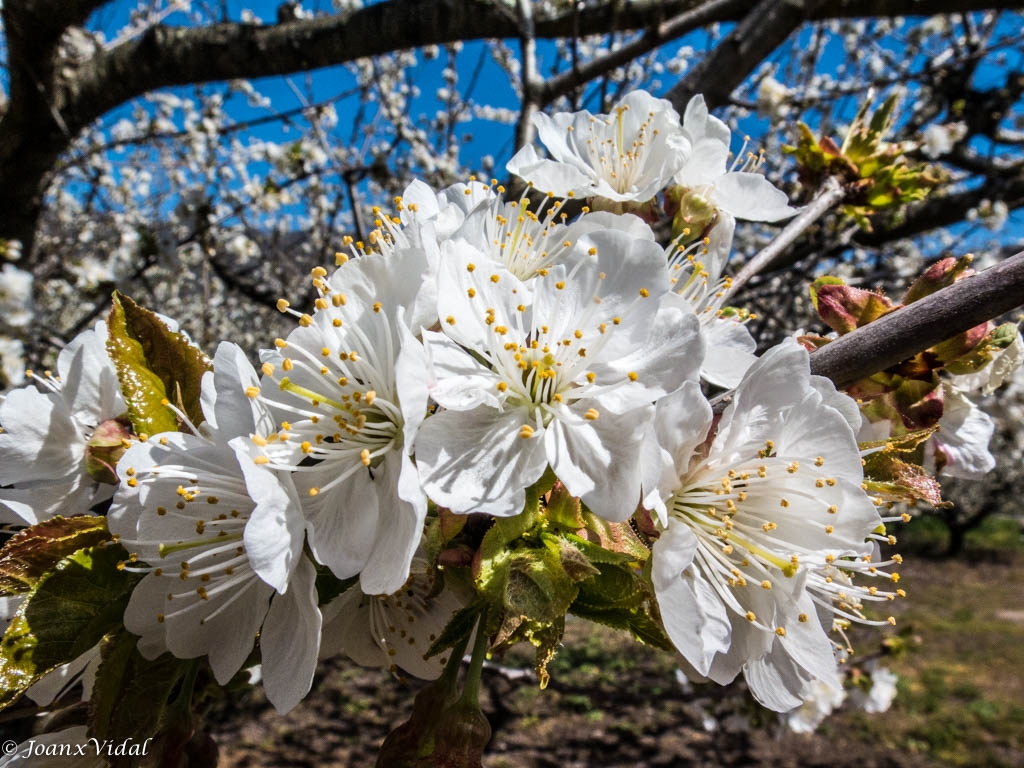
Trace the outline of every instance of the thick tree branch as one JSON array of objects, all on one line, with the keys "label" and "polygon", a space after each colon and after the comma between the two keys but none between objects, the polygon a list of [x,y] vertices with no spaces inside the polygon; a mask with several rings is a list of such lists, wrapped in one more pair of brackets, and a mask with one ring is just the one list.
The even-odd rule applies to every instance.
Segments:
[{"label": "thick tree branch", "polygon": [[810,357],[812,373],[829,377],[839,388],[894,365],[938,343],[1024,304],[1024,250],[985,271],[959,281],[948,287],[902,308],[835,340],[815,351]]},{"label": "thick tree branch", "polygon": [[[3,13],[11,78],[9,107],[0,120],[0,208],[4,213],[0,237],[21,239],[30,254],[46,178],[77,133],[109,110],[150,90],[167,86],[287,74],[319,68],[403,49],[472,39],[505,38],[516,28],[516,17],[508,3],[484,0],[386,0],[350,14],[266,26],[234,23],[197,27],[154,26],[138,37],[95,56],[60,79],[55,77],[54,52],[61,32],[107,3],[100,0],[7,0]],[[834,17],[916,15],[1024,7],[1024,0],[836,0],[824,5],[820,0],[763,2],[758,7],[777,7],[776,16],[761,17],[744,13],[748,3],[683,0],[625,2],[609,0],[580,14],[573,10],[534,21],[537,39],[645,30],[690,10],[706,14],[706,23],[745,20],[746,35],[730,34],[731,46],[711,55],[717,66],[704,70],[699,87],[715,89],[708,103],[716,104],[751,70],[755,50],[769,51],[801,21]],[[685,104],[686,89],[698,86],[697,78],[687,78],[676,93],[678,103]]]},{"label": "thick tree branch", "polygon": [[[120,103],[154,88],[219,80],[279,75],[329,66],[402,49],[472,39],[505,38],[518,26],[514,12],[503,3],[474,0],[392,0],[368,6],[352,14],[268,26],[228,24],[189,28],[156,26],[139,38],[98,57],[67,101],[69,109],[81,115],[74,123],[82,126]],[[732,54],[719,54],[715,75],[734,77],[730,63],[738,54],[748,58],[758,51],[770,52],[804,20],[839,16],[927,14],[995,7],[1024,7],[1024,0],[845,0],[827,3],[817,0],[797,4],[789,0],[765,0],[756,7],[763,13],[742,14],[748,3],[683,0],[661,3],[652,1],[621,4],[613,2],[590,9],[576,20],[569,12],[551,18],[535,18],[535,36],[539,39],[562,38],[577,30],[581,36],[650,28],[662,19],[707,6],[705,23],[742,20],[743,36],[736,35]],[[729,93],[734,86],[719,85],[714,90]]]},{"label": "thick tree branch", "polygon": [[702,94],[709,108],[715,108],[726,103],[733,90],[744,81],[751,71],[805,22],[808,14],[821,6],[824,0],[806,0],[801,4],[788,0],[761,0],[740,22],[725,39],[686,76],[671,89],[665,96],[681,114],[693,95]]},{"label": "thick tree branch", "polygon": [[595,59],[583,66],[566,71],[546,81],[540,95],[542,103],[546,105],[576,88],[618,67],[622,66],[670,41],[721,18],[722,14],[731,15],[744,8],[748,0],[711,0],[699,6],[685,11],[676,16],[648,27],[643,36],[610,53]]}]

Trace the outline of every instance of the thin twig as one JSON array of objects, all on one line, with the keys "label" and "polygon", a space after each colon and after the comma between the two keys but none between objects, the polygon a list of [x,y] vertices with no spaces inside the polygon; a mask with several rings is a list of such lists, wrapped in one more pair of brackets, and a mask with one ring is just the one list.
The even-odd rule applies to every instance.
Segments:
[{"label": "thin twig", "polygon": [[733,279],[730,287],[725,294],[727,298],[732,296],[754,276],[770,267],[798,237],[828,211],[844,199],[847,192],[835,176],[829,176],[823,184],[818,194],[779,234],[774,240],[747,262]]},{"label": "thin twig", "polygon": [[547,80],[540,91],[539,100],[542,105],[548,105],[556,99],[605,74],[618,67],[623,66],[661,46],[717,19],[724,13],[734,12],[743,5],[744,0],[713,0],[695,8],[687,10],[666,21],[650,26],[642,36],[614,51],[591,61],[582,66],[576,66],[575,61],[573,68]]}]

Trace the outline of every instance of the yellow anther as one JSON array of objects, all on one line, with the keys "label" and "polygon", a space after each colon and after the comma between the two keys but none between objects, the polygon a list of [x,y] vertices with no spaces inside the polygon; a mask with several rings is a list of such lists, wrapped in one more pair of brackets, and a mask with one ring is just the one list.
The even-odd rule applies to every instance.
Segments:
[{"label": "yellow anther", "polygon": [[599,411],[594,408],[589,408],[584,415],[584,419],[592,421],[599,419]]},{"label": "yellow anther", "polygon": [[245,391],[247,396],[251,398],[255,398],[259,396],[260,392],[260,388],[257,386],[248,386]]},{"label": "yellow anther", "polygon": [[519,436],[524,439],[530,439],[534,434],[535,430],[529,425],[522,425],[521,430],[520,428]]},{"label": "yellow anther", "polygon": [[276,307],[280,312],[284,312],[290,307],[290,302],[283,298],[281,298],[277,302]]}]

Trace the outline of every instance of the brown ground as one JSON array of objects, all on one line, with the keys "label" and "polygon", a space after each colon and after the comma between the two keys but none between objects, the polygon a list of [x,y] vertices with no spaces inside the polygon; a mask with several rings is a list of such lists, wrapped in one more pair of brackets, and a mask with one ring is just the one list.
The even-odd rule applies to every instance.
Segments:
[{"label": "brown ground", "polygon": [[[784,768],[801,766],[922,768],[935,765],[1024,766],[1024,624],[1015,618],[1024,597],[1024,555],[1016,551],[978,561],[973,562],[908,559],[902,581],[910,596],[897,607],[904,645],[918,648],[885,663],[901,675],[901,693],[893,710],[883,716],[849,712],[830,718],[813,737],[779,732],[773,716],[765,716],[770,726],[751,733],[707,732],[702,725],[704,706],[725,706],[710,700],[716,690],[685,694],[674,679],[672,659],[582,621],[569,623],[564,647],[553,664],[549,689],[539,692],[534,678],[509,679],[499,670],[485,670],[483,705],[494,731],[485,762],[486,768],[570,768],[589,766],[758,766]],[[395,682],[387,673],[362,669],[340,660],[324,666],[309,697],[287,717],[277,716],[258,690],[217,708],[211,729],[221,747],[220,768],[324,768],[374,765],[376,749],[388,731],[408,717],[415,688]],[[529,666],[528,656],[509,656],[506,665]],[[861,647],[867,651],[878,637],[862,636]]]}]

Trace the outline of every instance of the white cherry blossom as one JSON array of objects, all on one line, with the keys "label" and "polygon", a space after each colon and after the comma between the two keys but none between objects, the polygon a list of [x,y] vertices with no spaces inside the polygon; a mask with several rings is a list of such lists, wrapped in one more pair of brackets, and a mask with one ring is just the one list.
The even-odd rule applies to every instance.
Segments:
[{"label": "white cherry blossom", "polygon": [[681,166],[690,147],[680,128],[678,114],[668,101],[655,98],[645,91],[637,90],[629,94],[606,114],[593,115],[585,110],[576,113],[534,114],[533,121],[540,139],[553,159],[541,159],[532,145],[524,146],[506,166],[508,171],[525,179],[538,189],[562,197],[599,197],[618,202],[646,202],[658,194]]},{"label": "white cherry blossom", "polygon": [[119,461],[118,474],[123,479],[108,516],[110,530],[132,554],[132,567],[147,574],[132,593],[124,618],[126,629],[140,635],[139,650],[149,659],[167,650],[179,658],[207,657],[218,683],[226,684],[244,664],[259,633],[264,683],[269,701],[282,713],[291,709],[308,693],[316,666],[321,624],[315,589],[315,566],[303,555],[304,519],[289,475],[269,469],[267,458],[248,437],[272,425],[271,417],[258,398],[257,375],[238,347],[225,342],[219,346],[212,371],[203,380],[204,434],[164,433],[134,444]]},{"label": "white cherry blossom", "polygon": [[389,594],[400,588],[408,577],[411,559],[420,541],[427,503],[410,456],[415,433],[426,413],[427,395],[422,347],[409,329],[429,321],[412,313],[427,263],[422,249],[406,246],[381,255],[369,254],[346,262],[327,280],[325,271],[314,278],[320,294],[313,315],[299,315],[299,327],[263,356],[264,394],[281,421],[279,427],[258,432],[253,439],[272,456],[274,468],[294,470],[309,528],[309,546],[315,557],[342,579],[358,575],[364,593]]},{"label": "white cherry blossom", "polygon": [[[743,323],[750,315],[740,310],[722,308],[732,279],[722,276],[728,249],[731,245],[731,221],[716,223],[711,236],[685,249],[671,243],[666,252],[674,291],[687,302],[699,319],[706,346],[706,354],[701,369],[701,377],[710,383],[725,388],[734,388],[739,384],[744,374],[755,361],[756,343]],[[728,228],[728,237],[726,243],[714,233]]]},{"label": "white cherry blossom", "polygon": [[639,448],[656,399],[696,376],[704,352],[695,315],[671,292],[663,252],[655,243],[612,231],[599,231],[581,237],[576,245],[582,254],[569,269],[564,264],[541,270],[531,288],[464,241],[448,243],[440,265],[438,294],[443,333],[424,331],[424,341],[432,372],[430,395],[444,409],[425,420],[416,441],[416,460],[426,492],[437,503],[458,512],[483,512],[506,517],[522,511],[526,488],[538,480],[549,464],[571,493],[579,497],[597,514],[613,521],[628,518],[639,500]]},{"label": "white cherry blossom", "polygon": [[125,413],[126,407],[114,368],[106,351],[107,326],[101,322],[93,329],[80,333],[58,355],[56,377],[48,372],[36,378],[45,391],[30,386],[8,392],[0,407],[0,486],[11,486],[0,489],[0,522],[34,524],[57,514],[83,514],[113,495],[115,485],[95,481],[86,471],[86,446],[98,426]]},{"label": "white cherry blossom", "polygon": [[684,187],[703,205],[709,203],[730,218],[772,222],[791,217],[796,211],[789,206],[788,197],[760,173],[754,172],[759,164],[758,157],[739,158],[729,166],[731,132],[724,123],[710,114],[702,96],[697,94],[688,104],[683,118],[683,133],[692,147],[683,164],[675,174],[675,183]]},{"label": "white cherry blossom", "polygon": [[409,579],[406,584],[392,595],[366,595],[356,584],[325,607],[321,657],[343,653],[360,665],[370,667],[387,667],[396,675],[400,669],[418,678],[431,680],[439,677],[447,661],[447,654],[441,653],[426,659],[425,654],[457,610],[464,606],[465,600],[450,589],[437,585],[439,574],[420,554],[412,560]]},{"label": "white cherry blossom", "polygon": [[653,582],[667,633],[696,674],[725,684],[742,671],[755,698],[780,713],[800,705],[806,686],[814,679],[834,688],[839,685],[829,631],[851,620],[863,620],[861,601],[888,599],[892,594],[853,585],[850,573],[889,577],[870,562],[875,545],[868,540],[883,521],[862,487],[862,465],[843,395],[809,373],[807,351],[789,342],[772,349],[748,371],[715,429],[710,407],[694,382],[660,401],[654,427],[662,463],[645,460],[645,504],[653,511],[661,534],[653,546]]}]

